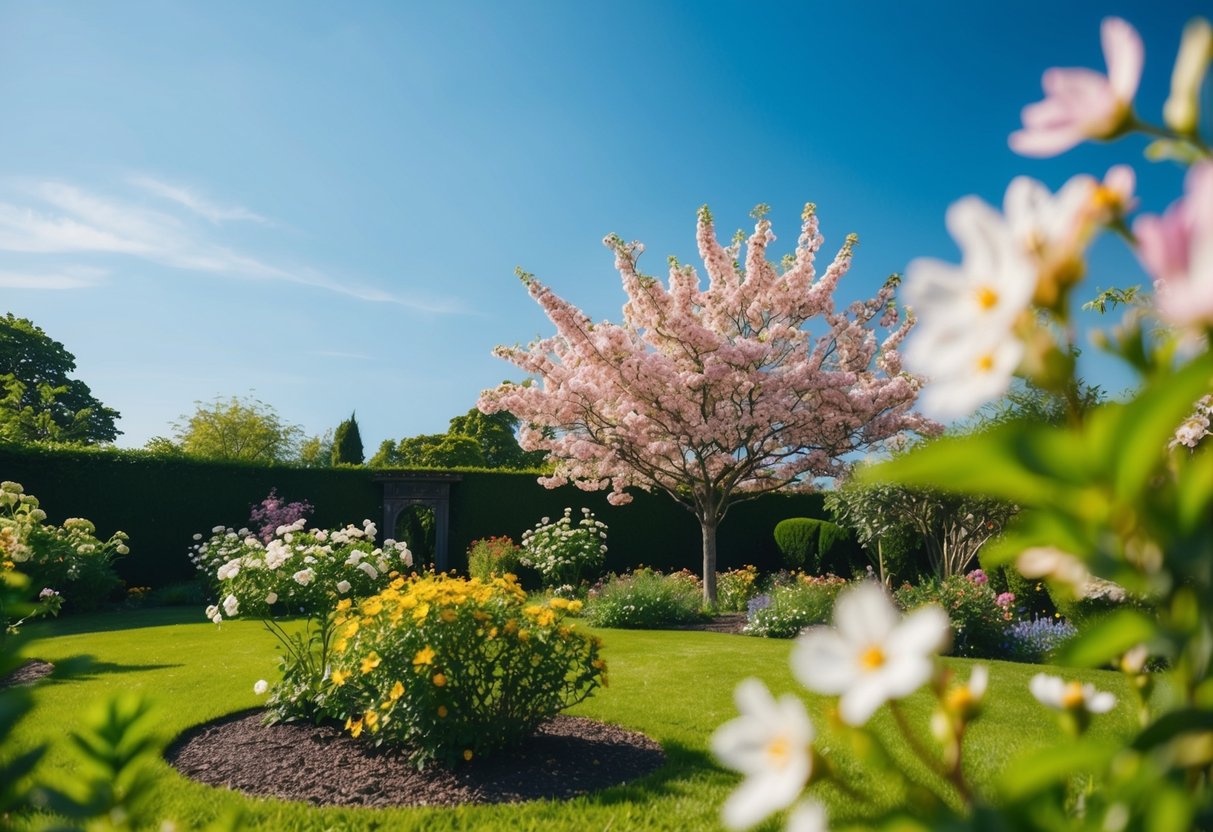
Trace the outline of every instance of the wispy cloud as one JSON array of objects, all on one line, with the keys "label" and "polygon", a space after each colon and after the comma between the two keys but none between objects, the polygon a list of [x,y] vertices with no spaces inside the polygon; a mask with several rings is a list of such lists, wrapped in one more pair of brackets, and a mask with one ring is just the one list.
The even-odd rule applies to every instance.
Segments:
[{"label": "wispy cloud", "polygon": [[137,175],[128,179],[132,185],[180,205],[215,224],[232,221],[244,221],[270,225],[274,223],[271,220],[242,206],[236,205],[221,205],[185,187],[168,183],[145,175]]},{"label": "wispy cloud", "polygon": [[[455,298],[403,296],[310,266],[275,262],[226,245],[212,236],[218,230],[198,223],[198,216],[216,226],[226,220],[245,220],[269,225],[264,217],[241,207],[222,207],[191,192],[148,177],[132,177],[131,182],[141,188],[156,192],[187,213],[158,210],[118,197],[100,194],[66,182],[50,180],[27,182],[0,194],[0,252],[80,258],[87,255],[128,256],[195,273],[245,279],[282,281],[310,287],[370,302],[389,303],[427,314],[471,314],[464,304]],[[44,281],[44,286],[56,284],[61,288],[81,288],[84,278],[69,279],[72,271],[59,267],[60,279]],[[10,288],[23,288],[15,276]],[[30,277],[41,272],[35,269],[24,276]]]},{"label": "wispy cloud", "polygon": [[108,273],[104,270],[85,267],[69,267],[58,271],[44,272],[17,272],[0,270],[0,288],[11,289],[46,290],[65,290],[85,288],[98,285]]}]

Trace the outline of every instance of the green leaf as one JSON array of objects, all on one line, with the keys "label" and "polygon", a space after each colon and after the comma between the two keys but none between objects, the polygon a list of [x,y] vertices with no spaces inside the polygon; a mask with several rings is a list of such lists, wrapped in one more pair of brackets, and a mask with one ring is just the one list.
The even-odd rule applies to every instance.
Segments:
[{"label": "green leaf", "polygon": [[1195,808],[1191,797],[1181,790],[1169,785],[1165,785],[1153,792],[1149,799],[1145,828],[1146,832],[1185,832],[1193,828],[1192,822],[1194,818]]},{"label": "green leaf", "polygon": [[1142,751],[1147,751],[1173,739],[1179,734],[1213,730],[1213,712],[1202,709],[1190,708],[1168,712],[1144,729],[1133,741],[1132,748]]},{"label": "green leaf", "polygon": [[1002,796],[1011,801],[1017,801],[1056,785],[1063,785],[1076,773],[1087,772],[1105,765],[1117,748],[1107,743],[1098,743],[1088,740],[1040,749],[1019,757],[1005,770],[998,783]]},{"label": "green leaf", "polygon": [[1176,492],[1176,516],[1180,530],[1185,533],[1190,533],[1207,524],[1210,504],[1213,500],[1213,450],[1204,447],[1189,459],[1181,463]]},{"label": "green leaf", "polygon": [[[1115,473],[1114,483],[1117,496],[1124,501],[1135,500],[1146,486],[1151,475],[1162,462],[1166,446],[1178,426],[1192,411],[1197,400],[1209,391],[1213,375],[1213,353],[1204,353],[1176,373],[1156,380],[1143,390],[1133,402],[1123,408],[1116,436],[1102,449],[1114,459]],[[1093,413],[1092,421],[1103,415],[1102,408]]]},{"label": "green leaf", "polygon": [[1060,649],[1057,657],[1058,663],[1078,667],[1098,667],[1113,662],[1130,649],[1153,638],[1156,633],[1156,626],[1152,620],[1137,610],[1121,609],[1092,624]]}]

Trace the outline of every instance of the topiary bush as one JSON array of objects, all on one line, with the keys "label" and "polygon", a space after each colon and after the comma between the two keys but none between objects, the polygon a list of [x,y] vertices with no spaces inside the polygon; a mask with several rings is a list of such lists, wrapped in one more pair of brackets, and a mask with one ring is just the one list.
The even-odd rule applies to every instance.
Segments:
[{"label": "topiary bush", "polygon": [[828,521],[810,518],[789,518],[778,523],[774,530],[775,541],[789,567],[817,574],[834,573],[850,573],[861,552],[851,531]]},{"label": "topiary bush", "polygon": [[605,682],[605,664],[599,656],[600,641],[564,620],[567,612],[576,610],[581,603],[553,597],[546,605],[531,604],[512,575],[485,582],[440,574],[394,580],[387,589],[354,605],[347,598],[338,603],[333,660],[326,706],[330,714],[340,719],[351,734],[405,752],[420,766],[434,759],[448,765],[492,753],[527,737],[541,721],[584,699]]},{"label": "topiary bush", "polygon": [[666,575],[654,570],[642,568],[619,577],[612,575],[603,586],[591,590],[585,614],[591,624],[602,627],[644,629],[694,621],[702,617],[702,590],[696,576],[684,571]]},{"label": "topiary bush", "polygon": [[747,608],[748,616],[745,632],[751,635],[775,638],[792,638],[799,634],[805,627],[828,622],[831,617],[835,599],[840,590],[849,584],[846,580],[833,576],[817,577],[799,575],[789,583],[775,584],[770,592],[752,599]]},{"label": "topiary bush", "polygon": [[903,610],[908,611],[935,602],[947,612],[952,627],[952,643],[949,653],[957,656],[996,658],[1000,656],[1005,634],[1014,615],[998,603],[998,598],[980,569],[967,576],[952,576],[944,580],[932,579],[916,585],[905,584],[894,593],[894,599]]}]

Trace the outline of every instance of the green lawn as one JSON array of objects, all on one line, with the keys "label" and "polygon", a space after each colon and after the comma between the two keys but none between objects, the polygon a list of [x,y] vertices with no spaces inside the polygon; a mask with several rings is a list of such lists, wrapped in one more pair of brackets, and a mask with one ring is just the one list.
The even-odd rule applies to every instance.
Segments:
[{"label": "green lawn", "polygon": [[[610,686],[571,712],[640,730],[664,745],[668,764],[645,779],[573,801],[446,809],[321,809],[270,799],[252,798],[185,780],[165,763],[156,798],[162,817],[175,819],[181,828],[197,827],[236,807],[244,812],[246,828],[273,830],[386,829],[399,830],[694,830],[719,828],[716,813],[738,778],[716,767],[705,749],[712,730],[735,715],[731,690],[744,676],[762,677],[776,694],[794,690],[810,703],[816,725],[825,725],[824,701],[807,694],[793,681],[787,664],[790,642],[702,632],[603,630]],[[225,622],[220,628],[200,620],[200,611],[159,609],[74,618],[30,628],[39,637],[31,653],[54,663],[85,654],[94,658],[89,669],[38,683],[35,709],[16,731],[15,747],[59,738],[78,724],[83,705],[123,690],[146,692],[155,699],[166,740],[193,725],[259,704],[251,686],[259,678],[275,678],[275,643],[256,621]],[[993,661],[987,711],[968,736],[965,759],[973,779],[982,784],[1018,753],[1053,739],[1057,730],[1051,715],[1032,700],[1025,686],[1038,667]],[[1128,735],[1135,724],[1129,707],[1096,719],[1095,730]],[[835,820],[861,819],[862,808],[833,792],[821,793]],[[899,786],[870,779],[859,786],[881,804],[900,801]],[[1123,697],[1127,688],[1117,674],[1092,671],[1075,674]],[[73,757],[58,743],[47,757],[44,767],[70,774]],[[924,727],[931,702],[922,692],[908,701],[907,710]],[[891,737],[891,718],[882,710],[875,725]],[[951,664],[967,677],[969,661],[951,659]]]}]

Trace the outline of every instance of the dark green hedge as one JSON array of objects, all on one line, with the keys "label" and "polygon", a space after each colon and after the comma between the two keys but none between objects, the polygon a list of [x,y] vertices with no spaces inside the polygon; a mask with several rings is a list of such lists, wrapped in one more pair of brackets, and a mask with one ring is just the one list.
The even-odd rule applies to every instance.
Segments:
[{"label": "dark green hedge", "polygon": [[[194,576],[188,553],[196,531],[208,535],[214,525],[244,525],[251,507],[275,488],[287,500],[306,499],[316,507],[313,522],[326,528],[367,518],[382,523],[382,486],[371,479],[375,471],[365,468],[306,468],[214,462],[159,456],[137,451],[53,448],[0,445],[0,479],[20,482],[39,499],[53,523],[75,515],[91,519],[103,539],[119,528],[130,535],[130,555],[117,561],[119,574],[131,585],[158,587]],[[690,513],[663,494],[637,493],[632,505],[611,507],[602,493],[587,493],[570,486],[548,491],[537,483],[535,473],[466,470],[451,488],[450,565],[465,570],[467,548],[474,538],[506,534],[517,540],[543,516],[558,517],[565,507],[589,507],[609,528],[607,568],[618,572],[642,564],[668,569],[687,568],[699,573],[702,561],[699,528]],[[733,505],[718,532],[718,567],[726,569],[751,563],[763,569],[779,569],[781,559],[771,534],[776,523],[790,516],[825,517],[820,494],[770,495]]]}]

